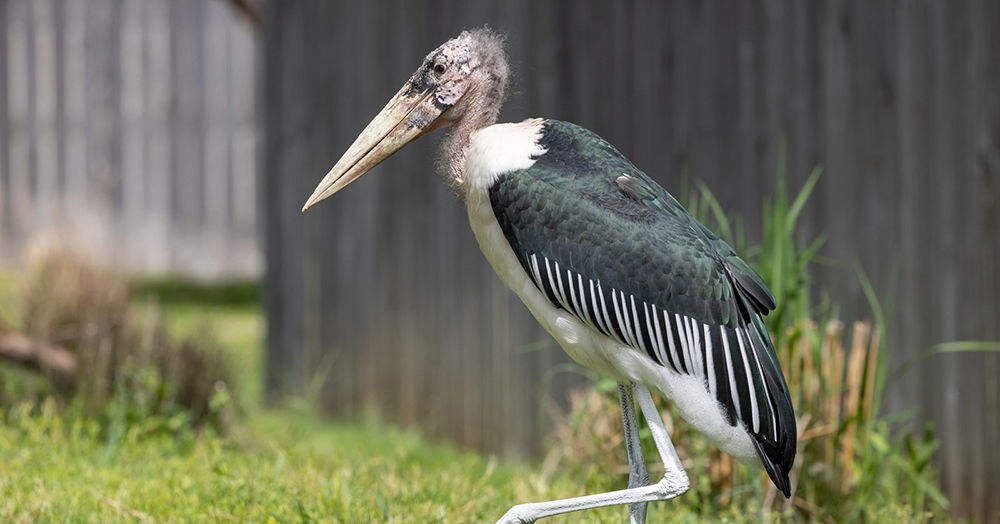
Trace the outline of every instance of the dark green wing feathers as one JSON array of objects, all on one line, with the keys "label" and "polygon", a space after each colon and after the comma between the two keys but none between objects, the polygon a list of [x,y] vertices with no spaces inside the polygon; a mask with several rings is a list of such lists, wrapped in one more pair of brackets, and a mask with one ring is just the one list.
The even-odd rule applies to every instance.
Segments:
[{"label": "dark green wing feathers", "polygon": [[530,168],[501,175],[489,191],[491,203],[502,230],[526,272],[554,306],[565,309],[595,329],[648,355],[652,360],[675,371],[699,377],[721,405],[729,424],[741,422],[751,435],[770,477],[787,496],[789,489],[787,474],[795,454],[796,430],[788,392],[770,340],[759,316],[775,308],[774,300],[762,279],[723,241],[689,215],[673,197],[598,136],[568,122],[546,121],[541,143],[546,150]]},{"label": "dark green wing feathers", "polygon": [[659,210],[674,218],[679,222],[697,229],[704,237],[707,243],[721,260],[735,287],[737,287],[756,312],[760,314],[766,314],[775,309],[775,302],[766,284],[752,268],[736,255],[733,249],[707,228],[688,214],[678,202],[661,187],[641,173],[632,174],[624,173],[615,179],[615,183],[625,196]]}]

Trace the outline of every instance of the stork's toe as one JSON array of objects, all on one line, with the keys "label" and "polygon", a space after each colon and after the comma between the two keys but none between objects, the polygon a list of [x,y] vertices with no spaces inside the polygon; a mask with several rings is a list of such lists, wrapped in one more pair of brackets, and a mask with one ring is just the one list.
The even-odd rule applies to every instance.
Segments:
[{"label": "stork's toe", "polygon": [[521,504],[511,507],[497,522],[497,524],[527,524],[535,522],[536,518],[533,517],[527,504]]}]

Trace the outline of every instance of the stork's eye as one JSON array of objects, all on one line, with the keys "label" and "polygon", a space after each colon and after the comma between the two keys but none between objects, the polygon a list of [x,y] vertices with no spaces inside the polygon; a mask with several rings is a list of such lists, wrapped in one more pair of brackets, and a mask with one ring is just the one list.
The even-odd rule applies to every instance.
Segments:
[{"label": "stork's eye", "polygon": [[437,74],[439,75],[444,73],[447,69],[447,65],[442,62],[438,62],[433,65],[433,71]]}]

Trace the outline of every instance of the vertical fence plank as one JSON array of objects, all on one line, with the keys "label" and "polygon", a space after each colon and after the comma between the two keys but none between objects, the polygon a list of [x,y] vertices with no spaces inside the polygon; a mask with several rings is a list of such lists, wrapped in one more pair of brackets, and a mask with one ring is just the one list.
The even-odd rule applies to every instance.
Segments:
[{"label": "vertical fence plank", "polygon": [[231,28],[229,34],[231,52],[230,56],[228,86],[229,97],[228,102],[231,106],[231,148],[230,188],[232,236],[240,242],[234,256],[236,264],[230,270],[237,274],[254,275],[262,265],[261,255],[257,247],[258,225],[257,213],[258,205],[256,193],[258,141],[257,133],[256,96],[255,82],[257,78],[254,34],[251,26],[242,20],[228,16],[227,23]]},{"label": "vertical fence plank", "polygon": [[[992,2],[977,0],[969,3],[968,10],[961,22],[967,29],[966,51],[968,58],[962,69],[963,118],[968,137],[961,145],[974,180],[960,189],[962,196],[962,223],[974,225],[961,229],[961,245],[982,245],[984,253],[963,253],[959,273],[966,276],[960,280],[960,295],[966,298],[971,297],[985,308],[983,316],[964,316],[960,319],[959,332],[980,332],[989,340],[1000,340],[1000,331],[995,320],[1000,317],[1000,300],[990,304],[990,297],[1000,292],[1000,278],[995,271],[978,262],[979,257],[994,261],[1000,260],[1000,245],[998,241],[997,210],[1000,197],[1000,139],[1000,103],[988,87],[997,85],[999,39],[995,34],[991,12],[1000,13]],[[969,423],[964,444],[970,451],[961,455],[965,461],[963,474],[975,480],[968,485],[969,513],[987,522],[991,512],[1000,513],[1000,508],[991,508],[992,488],[1000,483],[1000,454],[995,445],[995,437],[1000,434],[1000,417],[974,417]],[[960,373],[969,385],[963,393],[963,412],[1000,413],[1000,390],[995,379],[1000,371],[996,354],[984,354],[962,359]]]},{"label": "vertical fence plank", "polygon": [[62,163],[65,170],[61,175],[63,179],[63,203],[66,222],[80,224],[85,228],[90,225],[91,218],[87,208],[88,179],[87,120],[86,79],[87,62],[86,49],[86,15],[88,0],[66,0],[64,7],[65,18],[64,25],[63,47],[60,52],[64,56],[62,76],[66,84],[63,91],[64,153],[66,159]]},{"label": "vertical fence plank", "polygon": [[[266,276],[269,282],[264,297],[268,321],[267,338],[268,347],[265,382],[269,398],[275,402],[288,393],[304,393],[308,369],[303,362],[304,345],[303,270],[302,214],[287,211],[299,205],[307,183],[299,175],[305,168],[305,115],[309,110],[300,77],[303,73],[305,54],[301,24],[304,16],[304,4],[281,4],[270,2],[266,5],[264,34],[269,39],[263,50],[263,74],[264,81],[261,111],[266,122],[265,147],[270,153],[263,156],[262,169],[269,176],[262,176],[258,198],[264,210],[262,221],[265,230]],[[270,175],[284,172],[285,177]]]},{"label": "vertical fence plank", "polygon": [[229,189],[231,148],[230,107],[229,101],[228,68],[220,65],[230,62],[229,28],[225,23],[228,6],[221,2],[207,2],[203,10],[204,21],[203,31],[204,47],[200,62],[203,78],[202,92],[199,96],[204,100],[202,115],[205,128],[202,171],[203,215],[199,229],[198,248],[208,273],[219,274],[219,269],[215,265],[226,260],[227,254],[232,252],[232,246],[228,238],[228,218],[230,214]]},{"label": "vertical fence plank", "polygon": [[86,109],[86,148],[87,152],[85,201],[86,211],[80,214],[89,223],[83,233],[87,244],[98,246],[109,246],[112,238],[118,237],[119,228],[125,226],[114,220],[121,200],[120,125],[120,72],[118,68],[118,51],[120,47],[120,4],[114,0],[102,0],[95,2],[87,2],[84,12],[85,30],[84,52],[87,66],[83,85]]},{"label": "vertical fence plank", "polygon": [[146,0],[143,4],[143,46],[142,50],[143,126],[143,154],[146,191],[143,200],[145,211],[143,238],[146,244],[143,268],[154,271],[163,271],[170,268],[171,234],[174,171],[171,158],[176,154],[170,134],[172,93],[170,80],[172,76],[170,13],[170,3],[157,0]]},{"label": "vertical fence plank", "polygon": [[[986,340],[1000,340],[1000,325],[994,320],[1000,317],[1000,301],[994,299],[1000,295],[1000,274],[994,269],[1000,258],[1000,217],[1000,99],[995,96],[996,86],[1000,85],[1000,7],[996,2],[977,0],[968,13],[968,19],[974,30],[971,51],[973,58],[969,65],[973,77],[968,87],[973,90],[969,110],[976,119],[976,134],[970,142],[975,148],[974,169],[977,175],[970,208],[979,211],[970,245],[982,245],[985,249],[981,259],[993,262],[994,267],[982,263],[975,257],[971,257],[969,273],[978,276],[966,280],[968,286],[973,288],[979,303],[983,304],[983,315],[972,320],[979,323],[978,330]],[[1000,485],[1000,449],[994,444],[1000,436],[1000,416],[982,417],[983,429],[979,436],[980,442],[979,453],[974,451],[969,455],[983,458],[977,462],[981,472],[972,476],[977,479],[975,499],[980,505],[977,515],[984,521],[1000,513],[1000,502],[991,491],[991,487]],[[1000,413],[1000,383],[994,378],[1000,375],[1000,355],[993,353],[984,355],[981,365],[977,366],[981,376],[977,382],[982,383],[982,413]]]},{"label": "vertical fence plank", "polygon": [[[954,23],[956,9],[961,9],[962,4],[947,5],[929,2],[929,35],[934,43],[927,58],[934,73],[930,81],[931,96],[929,114],[933,146],[930,150],[930,168],[935,177],[955,179],[964,167],[957,151],[964,138],[961,117],[961,99],[956,88],[961,77],[954,56],[962,51]],[[961,255],[958,235],[953,233],[960,227],[958,220],[958,189],[956,184],[934,184],[934,205],[924,210],[931,218],[924,233],[942,252],[953,253],[949,260],[936,257],[928,260],[930,273],[936,279],[932,297],[946,310],[956,310],[959,306],[958,265]],[[930,376],[941,382],[943,387],[936,393],[924,392],[933,416],[945,427],[962,427],[960,361],[939,356]],[[955,488],[953,497],[958,507],[969,507],[969,479],[962,470],[964,444],[956,439],[945,438],[940,449],[942,480]],[[953,341],[958,335],[958,315],[947,315],[936,318],[936,329],[943,338]]]},{"label": "vertical fence plank", "polygon": [[10,196],[9,207],[11,237],[9,241],[17,246],[21,244],[31,208],[30,180],[32,175],[30,164],[30,81],[32,74],[32,62],[29,57],[30,21],[30,6],[24,2],[15,2],[8,5],[7,45],[8,117],[8,180]]},{"label": "vertical fence plank", "polygon": [[206,3],[198,0],[178,0],[170,2],[170,78],[171,100],[170,137],[173,148],[171,156],[171,253],[172,261],[190,263],[195,262],[200,255],[197,246],[204,217],[205,199],[204,165],[205,135],[204,121],[205,101],[203,96],[204,70],[201,65],[201,58],[205,52],[203,31]]},{"label": "vertical fence plank", "polygon": [[38,203],[33,210],[31,219],[36,226],[41,225],[46,228],[52,227],[56,222],[59,198],[57,152],[56,111],[57,105],[56,12],[53,0],[39,0],[33,3],[33,16],[30,23],[34,30],[33,56],[28,58],[34,62],[33,98],[34,104],[32,110],[34,123],[33,158],[35,184],[35,191],[33,199]]},{"label": "vertical fence plank", "polygon": [[11,258],[15,248],[12,244],[13,229],[12,224],[13,216],[11,207],[12,203],[9,155],[10,140],[8,82],[10,76],[8,70],[8,10],[9,2],[0,2],[0,58],[0,259]]},{"label": "vertical fence plank", "polygon": [[118,211],[119,219],[126,225],[124,234],[127,264],[131,267],[140,266],[146,262],[142,247],[147,241],[145,223],[147,208],[144,196],[148,179],[144,167],[146,161],[144,147],[144,118],[143,109],[146,102],[146,92],[143,88],[144,48],[145,30],[142,17],[147,0],[127,1],[123,5],[120,54],[118,61],[121,73],[121,163],[122,205]]}]

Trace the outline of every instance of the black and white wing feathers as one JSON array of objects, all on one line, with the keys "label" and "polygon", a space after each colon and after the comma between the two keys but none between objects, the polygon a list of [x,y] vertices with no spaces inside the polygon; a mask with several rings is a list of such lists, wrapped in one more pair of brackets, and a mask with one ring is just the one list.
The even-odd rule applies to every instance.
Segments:
[{"label": "black and white wing feathers", "polygon": [[796,429],[788,391],[772,345],[760,316],[776,307],[764,281],[724,242],[689,215],[677,201],[606,142],[583,128],[562,122],[546,121],[541,145],[547,150],[531,168],[501,175],[488,191],[497,220],[523,268],[552,304],[567,311],[600,332],[642,352],[657,363],[675,371],[700,378],[719,403],[730,425],[742,424],[751,435],[767,472],[780,490],[789,495],[788,473],[795,455]]}]

